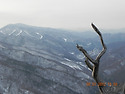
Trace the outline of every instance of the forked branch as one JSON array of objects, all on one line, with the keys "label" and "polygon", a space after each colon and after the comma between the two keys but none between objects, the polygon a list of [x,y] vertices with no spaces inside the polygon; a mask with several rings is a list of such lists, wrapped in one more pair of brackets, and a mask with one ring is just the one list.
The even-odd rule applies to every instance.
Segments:
[{"label": "forked branch", "polygon": [[93,63],[95,63],[95,60],[90,57],[90,56],[84,48],[83,50],[83,47],[78,45],[77,43],[77,48],[81,51],[82,51],[85,56],[86,57]]},{"label": "forked branch", "polygon": [[93,24],[91,24],[94,30],[96,31],[100,38],[101,42],[101,43],[103,47],[102,51],[99,53],[96,59],[97,60],[99,60],[106,51],[106,49],[107,49],[105,44],[104,43],[103,38],[101,34],[101,33],[96,26],[92,23]]},{"label": "forked branch", "polygon": [[90,68],[92,72],[93,70],[93,65],[87,60],[89,59],[85,57],[85,62],[89,69]]},{"label": "forked branch", "polygon": [[[84,48],[83,50],[83,47],[78,45],[77,43],[77,47],[79,50],[80,51],[85,55],[85,62],[89,69],[90,68],[92,71],[92,76],[96,82],[98,84],[100,92],[103,93],[102,88],[104,87],[100,86],[99,85],[99,83],[100,81],[98,77],[99,65],[100,58],[103,56],[106,51],[106,45],[104,43],[103,38],[101,34],[101,33],[96,26],[92,23],[92,25],[91,23],[92,27],[99,36],[101,41],[101,43],[103,47],[102,51],[98,54],[95,60],[92,58],[90,56]],[[91,61],[93,64],[93,65],[90,63]]]}]

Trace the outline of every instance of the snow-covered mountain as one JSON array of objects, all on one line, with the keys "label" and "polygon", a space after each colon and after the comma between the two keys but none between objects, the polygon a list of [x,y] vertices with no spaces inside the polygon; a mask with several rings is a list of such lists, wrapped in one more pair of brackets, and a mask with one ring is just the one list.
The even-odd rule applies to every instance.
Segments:
[{"label": "snow-covered mountain", "polygon": [[[82,53],[77,50],[76,45],[77,43],[83,46],[89,53],[93,58],[99,53],[102,47],[101,46],[100,41],[97,36],[96,33],[90,32],[74,32],[58,29],[38,27],[21,24],[10,24],[0,29],[0,75],[1,73],[0,82],[0,93],[8,94],[93,94],[91,93],[96,94],[97,90],[97,87],[93,87],[91,88],[86,86],[86,82],[93,82],[93,79],[91,77],[91,73],[84,63],[84,57]],[[125,40],[123,37],[125,34],[120,35],[114,34],[116,35],[110,34],[104,34],[104,39],[109,49],[106,54],[110,55],[109,61],[111,58],[113,62],[113,56],[118,53],[113,53],[113,49],[115,50],[115,48],[113,44],[115,44],[117,38],[113,36],[121,36],[119,42],[117,40],[117,43],[124,42]],[[102,73],[106,74],[113,73],[105,63],[107,59],[106,55],[101,59],[105,62],[102,62],[103,69]],[[111,61],[110,65],[112,65],[110,69],[113,69],[118,66],[116,66]],[[123,61],[120,61],[120,63],[123,67],[125,66]],[[120,58],[117,59],[119,62]],[[119,45],[120,46],[116,47],[117,48],[121,46]]]}]

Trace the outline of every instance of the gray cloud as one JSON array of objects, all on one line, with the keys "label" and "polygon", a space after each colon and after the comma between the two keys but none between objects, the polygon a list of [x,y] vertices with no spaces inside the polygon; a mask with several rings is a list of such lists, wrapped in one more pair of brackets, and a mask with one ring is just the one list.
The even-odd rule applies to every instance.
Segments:
[{"label": "gray cloud", "polygon": [[79,29],[83,28],[85,29],[90,28],[89,24],[92,22],[96,23],[100,28],[112,29],[113,28],[124,28],[125,20],[124,21],[125,14],[125,10],[124,5],[125,7],[125,1],[123,0],[8,0],[1,0],[0,5],[0,25],[1,27],[7,24],[12,23],[22,23],[27,24],[40,26],[57,28],[74,29]]}]

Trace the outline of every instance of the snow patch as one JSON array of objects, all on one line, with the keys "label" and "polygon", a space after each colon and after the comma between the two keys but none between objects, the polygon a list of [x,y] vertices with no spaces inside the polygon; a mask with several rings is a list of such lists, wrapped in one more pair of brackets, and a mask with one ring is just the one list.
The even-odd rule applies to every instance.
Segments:
[{"label": "snow patch", "polygon": [[42,39],[44,37],[41,35],[40,39]]},{"label": "snow patch", "polygon": [[79,77],[82,79],[80,80],[85,80],[87,77],[87,79],[91,79],[91,77],[85,73],[84,72],[80,72],[76,74],[78,78]]},{"label": "snow patch", "polygon": [[29,91],[25,91],[25,94],[29,94]]},{"label": "snow patch", "polygon": [[121,61],[123,62],[120,63],[122,67],[123,66],[125,65],[125,62]]},{"label": "snow patch", "polygon": [[37,33],[35,34],[40,35],[40,39],[44,38],[43,37],[42,35],[37,32]]},{"label": "snow patch", "polygon": [[74,52],[68,52],[73,55],[74,55]]},{"label": "snow patch", "polygon": [[72,65],[67,63],[66,61],[66,63],[62,62],[61,63],[74,69],[77,69],[82,70],[78,65],[72,64]]},{"label": "snow patch", "polygon": [[92,56],[98,55],[100,52],[100,50],[96,48],[95,47],[92,51],[88,51],[88,53]]},{"label": "snow patch", "polygon": [[3,34],[6,34],[1,30],[0,32]]},{"label": "snow patch", "polygon": [[36,34],[39,35],[38,31]]},{"label": "snow patch", "polygon": [[24,31],[26,34],[32,37],[35,37],[33,36],[27,32],[25,31]]},{"label": "snow patch", "polygon": [[12,35],[16,30],[14,30],[8,35]]},{"label": "snow patch", "polygon": [[67,42],[67,39],[65,38],[62,39],[66,42]]},{"label": "snow patch", "polygon": [[22,32],[22,30],[20,30],[20,32],[15,36],[19,36]]},{"label": "snow patch", "polygon": [[111,71],[109,70],[104,70],[105,73],[109,75],[111,74]]},{"label": "snow patch", "polygon": [[74,66],[72,67],[76,69],[82,70],[78,65],[76,65]]},{"label": "snow patch", "polygon": [[70,62],[71,60],[67,58],[63,58],[66,60]]},{"label": "snow patch", "polygon": [[78,64],[83,67],[87,69],[88,67],[82,63],[85,63],[83,62],[75,62]]},{"label": "snow patch", "polygon": [[0,48],[7,48],[2,45],[0,45]]},{"label": "snow patch", "polygon": [[114,69],[106,70],[103,71],[109,75],[113,72],[117,71],[117,69],[115,67]]},{"label": "snow patch", "polygon": [[89,46],[93,43],[88,43],[87,46]]},{"label": "snow patch", "polygon": [[86,57],[82,54],[80,54],[76,56],[77,58],[82,60]]}]

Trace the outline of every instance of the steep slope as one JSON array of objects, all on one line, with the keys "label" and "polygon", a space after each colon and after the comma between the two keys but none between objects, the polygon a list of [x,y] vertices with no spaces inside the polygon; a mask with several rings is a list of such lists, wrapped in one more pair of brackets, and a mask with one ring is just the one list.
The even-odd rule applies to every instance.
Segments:
[{"label": "steep slope", "polygon": [[[21,24],[17,24],[15,25],[10,25],[3,27],[0,31],[1,31],[0,38],[0,64],[1,78],[0,82],[1,84],[0,89],[0,93],[19,94],[65,94],[84,94],[84,93],[88,94],[91,92],[97,92],[93,89],[94,88],[90,89],[86,86],[86,82],[91,81],[93,81],[91,77],[87,74],[86,73],[88,70],[85,66],[78,63],[78,65],[75,60],[77,59],[72,51],[74,48],[75,49],[73,41],[73,38],[71,38],[70,33],[65,31],[59,33],[53,29],[34,27]],[[74,47],[71,51],[68,47],[72,47],[73,46]],[[85,72],[81,71],[85,69]],[[75,59],[70,59],[73,58]]]},{"label": "steep slope", "polygon": [[124,81],[125,77],[125,74],[124,76],[125,68],[124,70],[125,64],[125,43],[124,45],[125,41],[121,41],[123,42],[110,43],[112,44],[108,45],[109,49],[108,47],[108,51],[105,55],[102,60],[101,67],[101,72],[103,72],[107,75],[108,75],[107,79],[113,81],[111,82],[115,81],[113,82],[123,83],[125,80]]},{"label": "steep slope", "polygon": [[[91,82],[95,81],[91,77],[91,73],[84,63],[84,58],[83,54],[78,51],[75,46],[78,43],[84,47],[89,53],[93,58],[99,53],[102,48],[100,41],[98,37],[95,33],[91,32],[72,32],[64,30],[58,29],[38,27],[21,24],[10,24],[0,29],[0,71],[1,77],[0,84],[1,82],[0,89],[0,93],[19,94],[95,94],[98,92],[97,87],[90,87],[86,86],[86,82]],[[123,46],[124,40],[124,33],[122,34],[103,34],[108,48],[107,52],[100,62],[102,62],[100,68],[103,68],[99,71],[104,75],[108,75],[110,79],[113,75],[114,77],[117,70],[117,75],[125,70],[119,70],[124,68],[124,51],[124,44]],[[123,81],[124,77],[120,76],[123,78],[119,81]],[[122,46],[123,48],[118,48]],[[122,49],[121,51],[117,49]]]}]

